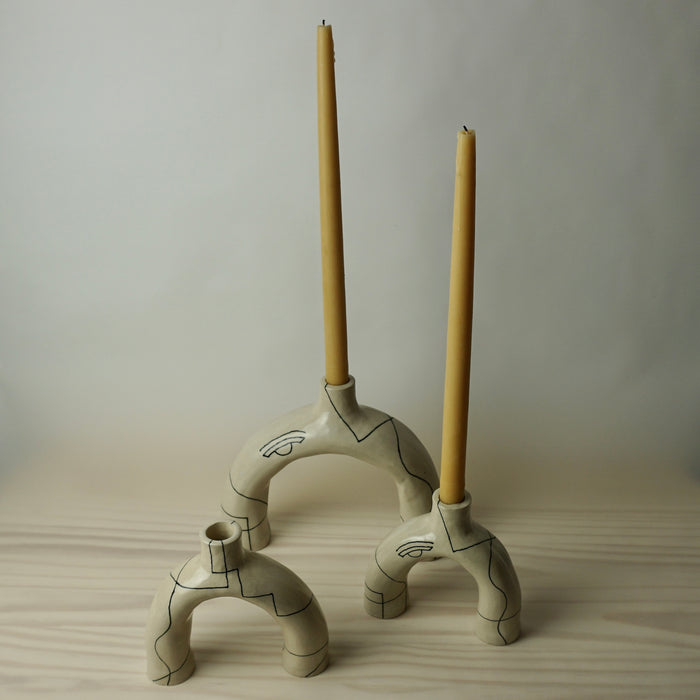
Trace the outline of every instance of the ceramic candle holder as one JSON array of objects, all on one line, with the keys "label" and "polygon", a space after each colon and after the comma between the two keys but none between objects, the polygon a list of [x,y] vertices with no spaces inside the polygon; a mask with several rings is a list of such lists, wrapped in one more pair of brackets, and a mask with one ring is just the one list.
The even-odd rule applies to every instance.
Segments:
[{"label": "ceramic candle holder", "polygon": [[280,625],[284,641],[282,652],[282,666],[292,675],[306,677],[315,675],[324,670],[328,662],[328,630],[322,610],[313,594],[303,581],[290,570],[267,556],[247,551],[242,547],[240,527],[236,523],[218,522],[200,533],[201,552],[172,571],[159,588],[151,605],[146,632],[147,669],[150,679],[160,685],[173,685],[185,681],[194,672],[195,660],[189,643],[194,608],[206,600],[227,596],[249,601],[267,611]]},{"label": "ceramic candle holder", "polygon": [[434,465],[426,449],[414,434],[401,422],[382,412],[356,403],[355,379],[351,377],[344,385],[330,385],[322,380],[318,402],[289,413],[251,436],[235,459],[231,468],[221,508],[227,517],[239,524],[243,532],[245,546],[252,550],[258,550],[269,544],[271,533],[267,512],[269,483],[273,476],[292,461],[309,456],[323,454],[348,455],[386,470],[396,481],[402,520],[430,511],[432,491],[439,485]]},{"label": "ceramic candle holder", "polygon": [[407,609],[408,597],[407,577],[411,568],[424,558],[446,557],[453,559],[463,566],[476,580],[478,589],[478,602],[475,633],[484,642],[494,645],[504,645],[515,641],[520,633],[520,615],[521,597],[518,579],[508,554],[498,539],[487,530],[470,518],[471,498],[467,492],[463,502],[451,505],[441,503],[437,489],[433,495],[433,506],[430,512],[406,522],[392,531],[377,547],[365,578],[365,609],[370,615],[380,618],[395,618]]}]

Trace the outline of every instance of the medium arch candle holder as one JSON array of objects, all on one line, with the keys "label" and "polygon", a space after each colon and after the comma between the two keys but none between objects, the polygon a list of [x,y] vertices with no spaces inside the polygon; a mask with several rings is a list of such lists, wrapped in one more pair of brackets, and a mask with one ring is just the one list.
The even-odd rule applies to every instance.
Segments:
[{"label": "medium arch candle holder", "polygon": [[454,560],[469,572],[476,580],[478,591],[477,615],[474,630],[478,638],[491,645],[504,645],[515,641],[520,633],[521,592],[517,576],[507,551],[498,539],[485,528],[471,519],[471,496],[465,491],[464,499],[456,504],[442,504],[437,489],[433,495],[433,505],[430,512],[405,522],[394,530],[378,545],[365,577],[365,610],[374,617],[385,619],[399,617],[408,607],[408,574],[412,567],[425,558],[445,557]]},{"label": "medium arch candle holder", "polygon": [[365,609],[371,615],[382,619],[400,616],[408,606],[408,572],[424,555],[454,559],[475,578],[479,590],[475,634],[487,644],[504,645],[515,641],[520,633],[521,590],[516,573],[506,549],[494,535],[471,519],[471,496],[464,489],[469,396],[474,274],[475,212],[475,132],[465,129],[458,134],[447,341],[440,486],[433,495],[431,511],[405,522],[386,536],[376,549],[365,578]]}]

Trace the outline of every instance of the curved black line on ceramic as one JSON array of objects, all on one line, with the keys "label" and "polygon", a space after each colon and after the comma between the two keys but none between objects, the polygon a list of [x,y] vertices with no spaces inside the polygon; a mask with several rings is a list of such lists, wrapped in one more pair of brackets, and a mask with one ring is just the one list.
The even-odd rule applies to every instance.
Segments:
[{"label": "curved black line on ceramic", "polygon": [[[229,472],[229,482],[234,492],[238,495],[248,500],[258,502],[267,506],[268,504],[267,500],[256,498],[254,498],[243,493],[236,488],[233,482],[231,474]],[[232,517],[237,517],[236,515]]]},{"label": "curved black line on ceramic", "polygon": [[[424,552],[431,551],[434,546],[434,542],[425,540],[413,540],[405,543],[396,548],[396,552],[400,557],[404,557],[408,556],[416,559],[421,557]],[[417,555],[413,553],[417,551]]]},{"label": "curved black line on ceramic", "polygon": [[500,628],[505,615],[505,613],[508,607],[508,597],[505,591],[497,585],[492,576],[491,567],[492,569],[493,553],[493,537],[489,543],[489,553],[488,576],[491,583],[503,596],[504,600],[504,606],[500,616],[499,616],[496,629],[498,634],[503,640],[504,645],[508,643]]},{"label": "curved black line on ceramic", "polygon": [[294,430],[283,434],[263,445],[259,450],[264,457],[268,458],[275,454],[279,456],[286,456],[290,454],[293,448],[294,444],[301,444],[306,438],[306,432],[299,430]]}]

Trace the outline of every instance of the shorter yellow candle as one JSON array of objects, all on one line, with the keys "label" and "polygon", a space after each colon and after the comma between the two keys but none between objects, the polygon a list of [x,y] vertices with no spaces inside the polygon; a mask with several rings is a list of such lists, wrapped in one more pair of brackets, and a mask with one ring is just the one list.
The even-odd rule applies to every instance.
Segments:
[{"label": "shorter yellow candle", "polygon": [[322,273],[326,370],[325,377],[330,385],[343,385],[349,380],[344,269],[340,177],[333,39],[331,26],[325,24],[317,28],[317,76],[319,167],[322,260]]},{"label": "shorter yellow candle", "polygon": [[455,187],[448,320],[440,485],[440,500],[447,504],[460,503],[464,498],[467,431],[473,308],[475,223],[475,132],[466,129],[458,134]]}]

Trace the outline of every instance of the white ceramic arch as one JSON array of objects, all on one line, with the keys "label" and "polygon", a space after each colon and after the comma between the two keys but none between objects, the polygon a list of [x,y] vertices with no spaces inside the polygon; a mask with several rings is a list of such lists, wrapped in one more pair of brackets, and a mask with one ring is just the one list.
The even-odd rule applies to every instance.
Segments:
[{"label": "white ceramic arch", "polygon": [[286,465],[301,458],[321,454],[347,455],[382,468],[394,478],[398,490],[400,515],[404,520],[430,511],[432,493],[438,484],[438,477],[430,455],[417,437],[401,422],[385,413],[356,403],[355,378],[351,377],[344,385],[331,385],[322,380],[317,402],[286,414],[250,437],[232,463],[221,507],[228,518],[238,523],[244,533],[244,545],[252,550],[260,550],[270,542],[271,533],[268,516],[268,494],[270,480]]},{"label": "white ceramic arch", "polygon": [[180,567],[173,570],[160,586],[151,605],[146,630],[147,673],[153,682],[163,685],[176,685],[188,679],[195,669],[194,655],[190,647],[190,636],[194,609],[204,601],[220,597],[233,597],[248,601],[264,609],[280,625],[283,637],[282,664],[286,671],[295,676],[308,677],[322,672],[328,664],[328,630],[324,615],[313,593],[297,575],[285,566],[262,554],[247,551],[242,547],[240,527],[234,523],[218,522],[200,533],[200,554],[189,559]]},{"label": "white ceramic arch", "polygon": [[441,504],[438,490],[433,494],[433,508],[430,512],[406,522],[396,528],[378,545],[367,571],[365,582],[365,609],[370,615],[381,618],[395,618],[406,610],[408,602],[408,573],[413,566],[425,557],[446,557],[457,561],[475,578],[478,588],[478,605],[474,631],[481,640],[491,645],[504,645],[515,641],[520,633],[521,592],[517,576],[507,551],[496,537],[470,517],[471,497],[466,491],[464,501],[456,504]]}]

